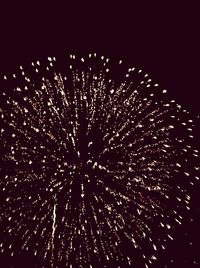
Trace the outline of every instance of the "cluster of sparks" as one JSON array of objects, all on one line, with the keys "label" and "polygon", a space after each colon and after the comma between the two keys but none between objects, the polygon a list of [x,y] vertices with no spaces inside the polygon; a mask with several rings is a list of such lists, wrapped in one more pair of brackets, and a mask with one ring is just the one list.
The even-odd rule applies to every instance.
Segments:
[{"label": "cluster of sparks", "polygon": [[[199,178],[198,153],[192,146],[194,123],[187,111],[167,97],[166,90],[162,90],[141,69],[131,68],[125,70],[122,61],[117,62],[116,73],[110,60],[105,57],[99,57],[95,54],[90,54],[86,57],[78,59],[72,54],[61,64],[54,58],[49,57],[46,64],[36,61],[25,68],[21,66],[14,74],[1,76],[0,129],[0,189],[1,193],[0,222],[0,253],[7,252],[11,256],[28,251],[42,260],[44,267],[134,267],[136,251],[140,253],[146,268],[157,260],[157,251],[165,248],[168,240],[173,240],[173,228],[181,223],[186,212],[190,210],[190,189]],[[130,244],[131,252],[122,249],[125,241]]]}]

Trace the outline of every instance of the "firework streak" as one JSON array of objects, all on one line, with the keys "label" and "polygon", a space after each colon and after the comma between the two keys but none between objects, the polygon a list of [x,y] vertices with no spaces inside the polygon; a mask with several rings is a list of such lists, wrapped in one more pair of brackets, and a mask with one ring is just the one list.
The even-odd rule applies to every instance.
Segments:
[{"label": "firework streak", "polygon": [[[150,267],[157,259],[157,251],[165,248],[168,240],[173,240],[173,229],[182,223],[184,217],[191,208],[191,199],[190,190],[199,178],[198,150],[193,149],[193,133],[194,123],[189,113],[174,101],[169,99],[168,94],[149,78],[141,69],[125,67],[122,61],[110,60],[105,57],[100,57],[95,54],[90,54],[86,57],[77,59],[74,54],[64,59],[48,58],[46,62],[36,62],[18,69],[14,74],[1,76],[0,111],[0,193],[0,252],[13,256],[28,252],[42,261],[42,267],[134,267],[137,256],[141,256],[144,267]],[[123,247],[129,243],[130,251]]]}]

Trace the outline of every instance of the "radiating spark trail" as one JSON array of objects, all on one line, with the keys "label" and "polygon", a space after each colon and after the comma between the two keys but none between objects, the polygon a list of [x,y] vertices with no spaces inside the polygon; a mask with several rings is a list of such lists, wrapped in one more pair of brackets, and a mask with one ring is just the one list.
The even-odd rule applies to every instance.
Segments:
[{"label": "radiating spark trail", "polygon": [[1,76],[0,131],[0,203],[0,253],[12,256],[29,252],[41,260],[43,267],[132,267],[139,267],[135,260],[141,257],[141,265],[148,267],[159,259],[158,252],[165,249],[168,241],[174,241],[174,230],[189,216],[192,205],[192,191],[199,179],[199,153],[193,144],[195,123],[190,114],[173,100],[169,100],[165,90],[161,88],[141,70],[133,67],[127,69],[123,62],[101,57],[90,53],[87,57],[80,59],[71,54],[67,59],[48,57],[47,62],[32,62],[30,66],[21,67],[12,75]]},{"label": "radiating spark trail", "polygon": [[54,239],[56,227],[56,204],[54,204],[53,211],[53,220],[52,227],[51,242],[51,249],[52,253],[51,258],[51,266],[54,267],[54,262],[53,264],[54,258]]}]

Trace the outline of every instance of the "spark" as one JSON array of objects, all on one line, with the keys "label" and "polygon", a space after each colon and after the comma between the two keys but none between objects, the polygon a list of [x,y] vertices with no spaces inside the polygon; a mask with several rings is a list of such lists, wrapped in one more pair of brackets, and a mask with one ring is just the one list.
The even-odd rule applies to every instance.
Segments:
[{"label": "spark", "polygon": [[[13,75],[4,74],[0,82],[2,86],[0,109],[0,121],[1,125],[0,138],[0,170],[1,174],[0,187],[1,192],[0,225],[0,243],[1,253],[5,251],[11,256],[29,251],[41,260],[44,266],[59,267],[126,267],[133,265],[136,252],[143,256],[145,266],[148,267],[159,259],[158,251],[166,249],[165,240],[174,240],[174,228],[182,224],[185,215],[189,215],[192,202],[191,191],[199,179],[199,152],[192,144],[194,137],[194,121],[188,112],[167,96],[167,91],[141,70],[135,67],[126,68],[123,60],[116,61],[93,53],[81,58],[71,54],[68,58],[60,59],[48,57],[46,61],[36,61],[27,66],[20,66]],[[123,248],[125,241],[132,252],[131,256]],[[149,245],[149,251],[144,247],[145,243]],[[156,233],[160,233],[159,239]]]},{"label": "spark", "polygon": [[52,253],[51,260],[51,266],[54,267],[53,259],[55,258],[53,257],[54,251],[54,239],[56,227],[56,204],[54,204],[53,211],[53,219],[52,228],[51,243],[51,249]]}]

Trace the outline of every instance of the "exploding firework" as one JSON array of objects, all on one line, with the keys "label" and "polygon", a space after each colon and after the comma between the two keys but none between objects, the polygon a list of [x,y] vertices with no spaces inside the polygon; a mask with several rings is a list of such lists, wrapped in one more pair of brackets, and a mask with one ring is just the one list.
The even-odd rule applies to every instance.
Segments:
[{"label": "exploding firework", "polygon": [[[137,267],[137,258],[141,257],[140,264],[147,268],[158,259],[157,252],[166,247],[168,240],[173,240],[173,229],[181,224],[191,205],[191,189],[198,179],[198,150],[193,149],[193,131],[194,123],[188,112],[167,96],[165,89],[160,89],[159,85],[140,69],[127,67],[120,61],[110,60],[105,57],[99,57],[95,54],[90,54],[86,57],[77,59],[74,54],[65,59],[58,59],[49,57],[46,63],[37,61],[20,68],[12,75],[5,75],[1,78],[0,129],[0,167],[1,175],[0,182],[1,200],[0,215],[0,252],[12,257],[29,253],[41,260],[41,267]],[[124,249],[124,245],[129,245],[130,250]]]}]

